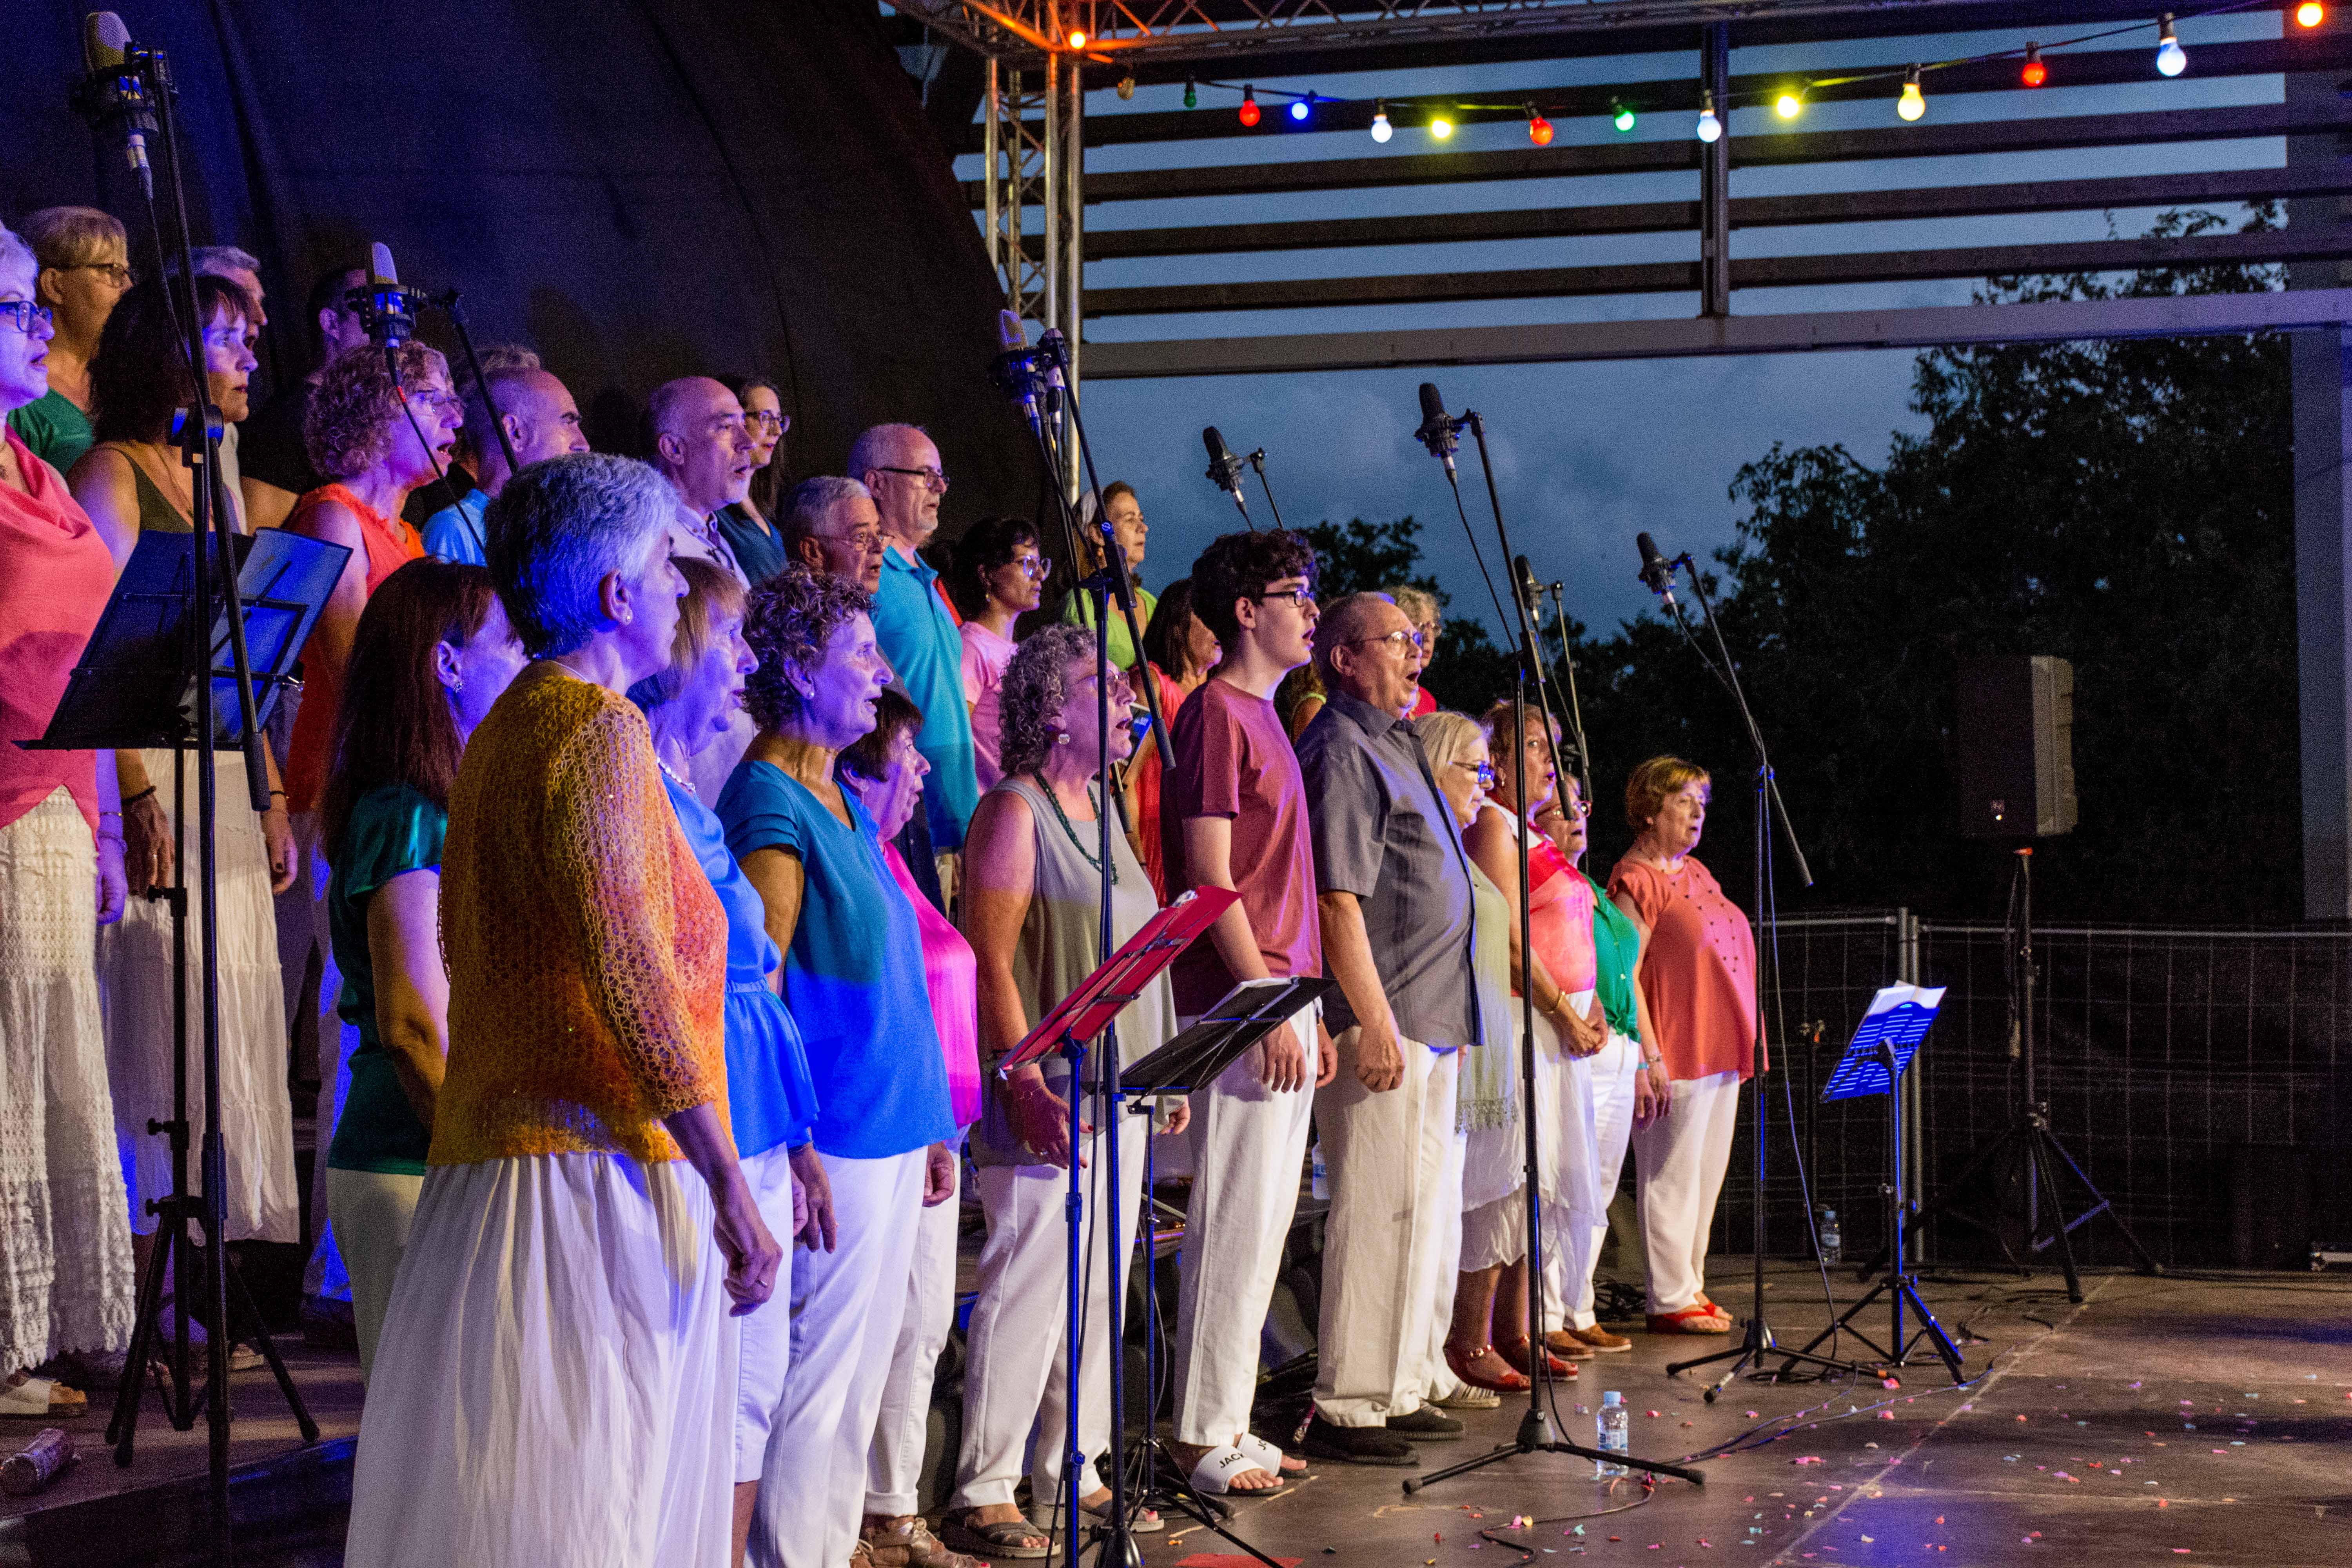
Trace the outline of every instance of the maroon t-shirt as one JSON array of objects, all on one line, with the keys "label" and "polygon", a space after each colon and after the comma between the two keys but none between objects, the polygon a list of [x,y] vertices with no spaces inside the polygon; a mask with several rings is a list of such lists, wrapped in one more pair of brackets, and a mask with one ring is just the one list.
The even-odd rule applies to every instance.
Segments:
[{"label": "maroon t-shirt", "polygon": [[[1187,818],[1214,816],[1232,819],[1231,872],[1268,973],[1277,976],[1320,976],[1322,963],[1305,791],[1297,755],[1273,703],[1213,677],[1186,700],[1171,728],[1176,766],[1162,784],[1161,828],[1171,899],[1196,886],[1185,858],[1181,826]],[[1187,1017],[1205,1012],[1235,984],[1212,941],[1205,936],[1181,955],[1171,972],[1177,1011]]]}]

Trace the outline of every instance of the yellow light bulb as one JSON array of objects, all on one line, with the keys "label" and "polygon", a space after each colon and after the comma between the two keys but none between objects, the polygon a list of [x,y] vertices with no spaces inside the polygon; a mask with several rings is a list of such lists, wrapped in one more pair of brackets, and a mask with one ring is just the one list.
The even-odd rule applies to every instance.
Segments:
[{"label": "yellow light bulb", "polygon": [[1904,85],[1897,104],[1897,115],[1906,121],[1916,121],[1926,114],[1927,105],[1916,68]]},{"label": "yellow light bulb", "polygon": [[1434,139],[1443,140],[1449,138],[1454,132],[1454,125],[1449,120],[1441,116],[1433,119],[1429,124],[1430,132]]},{"label": "yellow light bulb", "polygon": [[1088,41],[1088,37],[1084,31],[1073,29],[1068,35],[1067,40],[1069,48],[1073,50],[1084,49]]},{"label": "yellow light bulb", "polygon": [[1792,92],[1784,92],[1777,98],[1775,108],[1779,116],[1784,120],[1795,120],[1801,110],[1801,100],[1798,95]]}]

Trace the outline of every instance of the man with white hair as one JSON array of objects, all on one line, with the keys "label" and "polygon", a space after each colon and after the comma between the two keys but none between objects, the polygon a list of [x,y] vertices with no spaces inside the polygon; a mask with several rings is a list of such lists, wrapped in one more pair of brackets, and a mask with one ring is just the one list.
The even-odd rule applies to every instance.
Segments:
[{"label": "man with white hair", "polygon": [[543,369],[535,352],[502,343],[483,351],[480,380],[468,376],[459,390],[465,410],[459,442],[466,469],[478,476],[474,487],[456,503],[432,514],[421,532],[425,552],[445,561],[487,565],[484,516],[488,503],[511,478],[496,427],[502,423],[521,467],[559,455],[588,451],[577,405],[562,382]]},{"label": "man with white hair", "polygon": [[1440,1244],[1462,1201],[1458,1177],[1449,1185],[1459,1049],[1482,1044],[1472,955],[1473,879],[1459,827],[1406,713],[1415,698],[1420,632],[1387,595],[1360,592],[1334,603],[1316,627],[1315,661],[1328,700],[1297,742],[1314,850],[1317,906],[1326,973],[1339,984],[1325,1000],[1340,1069],[1317,1094],[1316,1115],[1332,1191],[1323,1268],[1315,1414],[1304,1442],[1308,1454],[1352,1463],[1412,1466],[1414,1442],[1458,1438],[1462,1425],[1423,1404],[1425,1356],[1440,1279],[1454,1265]]},{"label": "man with white hair", "polygon": [[646,425],[652,437],[649,461],[670,483],[678,501],[673,530],[673,555],[708,559],[749,586],[749,581],[712,515],[746,499],[752,476],[752,444],[741,402],[721,383],[706,375],[675,379],[656,388],[648,401]]},{"label": "man with white hair", "polygon": [[940,505],[949,485],[936,446],[919,426],[887,423],[866,429],[852,447],[848,470],[872,495],[885,544],[883,568],[872,617],[879,641],[905,692],[925,715],[915,743],[932,769],[924,788],[927,826],[940,863],[940,884],[953,899],[955,863],[979,796],[976,754],[962,688],[961,622],[938,587],[938,574],[918,553],[938,531]]},{"label": "man with white hair", "polygon": [[886,547],[877,512],[869,491],[856,479],[820,475],[803,480],[792,494],[779,531],[786,561],[819,575],[830,575],[853,583],[870,595],[877,591],[882,576]]}]

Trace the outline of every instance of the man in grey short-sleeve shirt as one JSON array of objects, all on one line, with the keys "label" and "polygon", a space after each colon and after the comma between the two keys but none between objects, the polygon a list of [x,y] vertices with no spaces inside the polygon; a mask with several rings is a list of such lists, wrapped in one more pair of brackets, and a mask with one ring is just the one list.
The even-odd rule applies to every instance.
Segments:
[{"label": "man in grey short-sleeve shirt", "polygon": [[1457,1436],[1461,1424],[1422,1404],[1440,1275],[1453,1264],[1441,1247],[1450,1212],[1460,1209],[1460,1169],[1453,1161],[1457,1050],[1480,1041],[1472,955],[1473,897],[1469,857],[1415,731],[1400,716],[1413,698],[1420,660],[1412,620],[1383,595],[1357,594],[1328,607],[1318,630],[1315,657],[1329,699],[1298,743],[1309,813],[1326,974],[1339,984],[1325,1002],[1340,1063],[1333,1081],[1318,1091],[1317,1117],[1332,1195],[1324,1260],[1316,1409],[1306,1448],[1319,1457],[1366,1464],[1415,1464],[1412,1441]]}]

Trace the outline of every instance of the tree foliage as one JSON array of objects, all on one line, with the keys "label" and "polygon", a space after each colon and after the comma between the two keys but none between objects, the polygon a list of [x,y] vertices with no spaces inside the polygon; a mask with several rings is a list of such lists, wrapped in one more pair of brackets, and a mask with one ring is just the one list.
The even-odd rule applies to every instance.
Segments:
[{"label": "tree foliage", "polygon": [[[2301,909],[2290,395],[2284,340],[2256,335],[1940,349],[1918,356],[1911,405],[1928,421],[1923,435],[1898,434],[1877,468],[1837,446],[1773,449],[1740,470],[1731,494],[1748,508],[1733,545],[1717,553],[1717,608],[1819,885],[1801,899],[1784,859],[1776,878],[1787,907],[1901,903],[1942,916],[1997,915],[2010,857],[1958,836],[1953,721],[1956,662],[1965,654],[2052,654],[2072,660],[2075,673],[2074,745],[2081,826],[2037,855],[2037,910],[2058,920],[2294,921]],[[1587,721],[1601,784],[1594,859],[1604,867],[1627,837],[1609,795],[1634,762],[1663,751],[1685,755],[1715,771],[1707,859],[1735,894],[1750,881],[1753,772],[1735,709],[1672,624],[1647,616],[1603,639],[1577,639]],[[1994,279],[1979,297],[1993,302],[2274,288],[2263,268],[2150,270],[2112,286],[2091,277]],[[1364,531],[1391,549],[1412,542],[1402,524]],[[2200,232],[2217,219],[2168,217],[2158,233]],[[1467,708],[1504,683],[1440,692]]]}]

